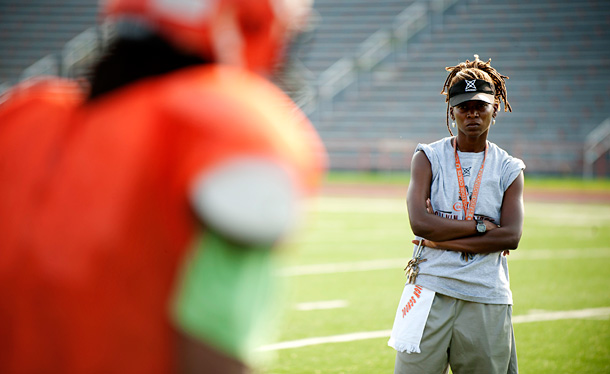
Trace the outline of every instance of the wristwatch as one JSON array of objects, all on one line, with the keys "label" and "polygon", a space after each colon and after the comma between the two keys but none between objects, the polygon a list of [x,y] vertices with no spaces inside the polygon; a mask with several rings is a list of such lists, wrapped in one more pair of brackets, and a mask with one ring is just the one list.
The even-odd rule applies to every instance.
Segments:
[{"label": "wristwatch", "polygon": [[476,229],[478,234],[484,234],[486,231],[486,226],[483,220],[478,220],[477,218],[476,223]]}]

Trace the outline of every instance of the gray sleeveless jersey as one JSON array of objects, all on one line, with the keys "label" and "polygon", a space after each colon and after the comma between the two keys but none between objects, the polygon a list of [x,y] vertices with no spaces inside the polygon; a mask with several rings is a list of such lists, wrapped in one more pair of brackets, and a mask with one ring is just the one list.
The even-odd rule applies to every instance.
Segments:
[{"label": "gray sleeveless jersey", "polygon": [[[425,248],[421,257],[428,260],[420,264],[420,270],[417,280],[417,284],[445,295],[464,300],[490,304],[512,304],[512,294],[510,289],[507,259],[499,252],[487,254],[466,254],[453,251]],[[451,143],[451,136],[430,144],[419,144],[414,152],[423,151],[430,162],[432,171],[431,198],[432,206],[436,214],[447,218],[463,220],[465,216],[461,203],[453,147]],[[525,167],[523,161],[513,157],[493,143],[488,142],[488,151],[475,211],[475,218],[487,218],[499,225],[504,193]],[[485,153],[466,153],[458,151],[467,190],[470,199],[475,180]]]}]

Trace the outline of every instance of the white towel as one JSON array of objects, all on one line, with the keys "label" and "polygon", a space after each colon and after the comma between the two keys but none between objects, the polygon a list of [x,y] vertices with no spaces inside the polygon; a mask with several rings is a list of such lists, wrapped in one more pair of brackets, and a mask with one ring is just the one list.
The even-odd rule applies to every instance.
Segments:
[{"label": "white towel", "polygon": [[398,306],[393,327],[388,345],[400,352],[413,353],[421,353],[420,348],[420,344],[426,322],[435,296],[435,292],[417,285],[410,284],[406,284]]}]

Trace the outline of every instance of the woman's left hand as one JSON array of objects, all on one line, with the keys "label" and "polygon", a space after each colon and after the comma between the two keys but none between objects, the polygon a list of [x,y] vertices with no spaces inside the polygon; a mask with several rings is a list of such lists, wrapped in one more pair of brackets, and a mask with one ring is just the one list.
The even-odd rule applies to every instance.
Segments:
[{"label": "woman's left hand", "polygon": [[[422,246],[424,246],[430,248],[438,248],[437,244],[436,242],[425,239],[421,239],[422,242],[423,240]],[[420,240],[413,239],[412,242],[413,244],[418,245],[420,244]]]},{"label": "woman's left hand", "polygon": [[427,213],[431,214],[435,214],[435,213],[431,205],[431,201],[429,197],[426,201],[426,207]]}]

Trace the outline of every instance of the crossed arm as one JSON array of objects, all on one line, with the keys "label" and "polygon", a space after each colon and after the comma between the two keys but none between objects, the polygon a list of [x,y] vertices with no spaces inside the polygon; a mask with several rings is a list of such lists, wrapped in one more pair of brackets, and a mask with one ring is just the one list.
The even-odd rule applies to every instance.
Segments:
[{"label": "crossed arm", "polygon": [[490,221],[485,221],[487,232],[481,235],[477,233],[475,221],[453,220],[435,215],[429,202],[432,177],[431,164],[423,151],[415,154],[412,160],[411,171],[411,179],[408,190],[407,199],[407,207],[412,231],[415,235],[425,238],[424,245],[428,247],[471,253],[489,253],[516,249],[520,240],[522,232],[524,210],[523,205],[523,172],[518,176],[505,192],[502,204],[500,226]]}]

